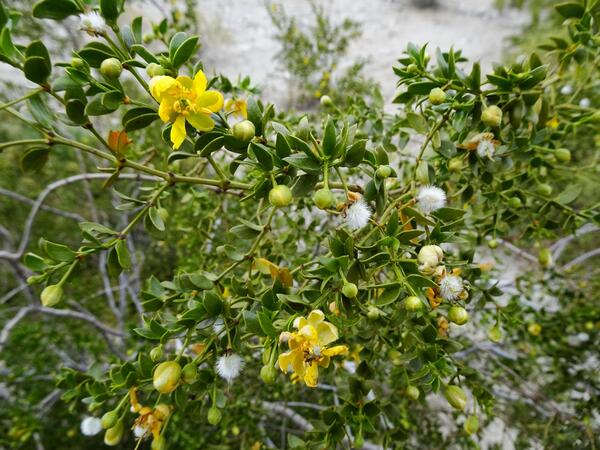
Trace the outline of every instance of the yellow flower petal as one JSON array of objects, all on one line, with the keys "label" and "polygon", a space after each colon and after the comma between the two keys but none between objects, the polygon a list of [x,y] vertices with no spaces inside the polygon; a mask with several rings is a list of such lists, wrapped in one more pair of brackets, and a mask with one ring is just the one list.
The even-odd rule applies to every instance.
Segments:
[{"label": "yellow flower petal", "polygon": [[197,95],[199,95],[205,92],[207,84],[207,79],[203,71],[201,70],[196,73],[193,83],[193,88]]},{"label": "yellow flower petal", "polygon": [[318,382],[318,365],[316,361],[313,361],[306,369],[304,376],[304,380],[307,386],[312,387],[316,387]]},{"label": "yellow flower petal", "polygon": [[192,89],[193,85],[193,82],[191,78],[187,76],[178,76],[176,80],[184,87],[187,89]]},{"label": "yellow flower petal", "polygon": [[289,368],[293,365],[292,364],[294,357],[294,352],[292,351],[281,353],[278,358],[278,363],[280,368],[283,372],[287,373]]},{"label": "yellow flower petal", "polygon": [[185,121],[185,117],[180,114],[172,125],[170,137],[173,144],[173,148],[177,149],[181,146],[186,136]]},{"label": "yellow flower petal", "polygon": [[324,346],[338,339],[338,331],[336,326],[329,322],[322,322],[317,325],[317,330],[319,342],[320,345]]},{"label": "yellow flower petal", "polygon": [[313,326],[309,325],[305,325],[299,330],[298,334],[302,336],[312,343],[316,343],[318,338],[318,334],[316,329]]},{"label": "yellow flower petal", "polygon": [[167,122],[171,121],[175,112],[173,109],[174,102],[173,98],[165,96],[161,101],[158,112],[159,116],[163,122]]},{"label": "yellow flower petal", "polygon": [[322,349],[321,354],[325,356],[334,356],[346,354],[350,351],[346,345],[337,345],[339,346],[335,346],[328,348],[326,348]]},{"label": "yellow flower petal", "polygon": [[187,121],[196,129],[200,131],[208,131],[213,129],[215,125],[214,121],[207,115],[203,114],[193,113],[186,116]]},{"label": "yellow flower petal", "polygon": [[315,326],[324,320],[325,317],[323,312],[319,310],[312,310],[309,315],[307,319],[310,325]]},{"label": "yellow flower petal", "polygon": [[162,101],[163,97],[166,93],[177,85],[177,81],[173,78],[168,76],[156,76],[151,79],[149,85],[150,91],[152,95],[158,102]]},{"label": "yellow flower petal", "polygon": [[213,112],[220,110],[223,106],[224,100],[223,96],[220,92],[214,91],[206,91],[199,95],[196,101],[197,106],[202,108],[206,108]]}]

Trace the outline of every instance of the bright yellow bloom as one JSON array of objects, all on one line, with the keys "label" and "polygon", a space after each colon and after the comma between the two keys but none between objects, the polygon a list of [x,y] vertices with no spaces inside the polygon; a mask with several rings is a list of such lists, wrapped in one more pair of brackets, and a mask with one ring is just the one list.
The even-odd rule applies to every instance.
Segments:
[{"label": "bright yellow bloom", "polygon": [[205,74],[200,70],[193,80],[185,75],[174,78],[167,76],[157,76],[152,78],[150,82],[150,90],[152,95],[160,104],[158,113],[163,122],[172,122],[172,127],[170,136],[174,149],[179,149],[186,136],[186,130],[185,125],[186,121],[199,131],[208,131],[214,128],[215,124],[210,115],[222,108],[224,100],[222,94],[216,91],[206,91],[207,81]]},{"label": "bright yellow bloom", "polygon": [[239,98],[241,99],[229,99],[225,104],[225,110],[235,116],[240,117],[247,120],[247,100]]},{"label": "bright yellow bloom", "polygon": [[348,346],[342,345],[326,347],[331,343],[338,339],[338,329],[332,324],[325,321],[323,312],[319,310],[313,310],[306,318],[302,317],[295,319],[294,326],[298,331],[293,333],[283,332],[280,336],[280,341],[287,341],[290,350],[281,354],[278,359],[280,369],[286,373],[291,369],[296,377],[303,379],[306,385],[310,387],[316,387],[318,380],[318,367],[329,367],[330,357],[348,353]]}]

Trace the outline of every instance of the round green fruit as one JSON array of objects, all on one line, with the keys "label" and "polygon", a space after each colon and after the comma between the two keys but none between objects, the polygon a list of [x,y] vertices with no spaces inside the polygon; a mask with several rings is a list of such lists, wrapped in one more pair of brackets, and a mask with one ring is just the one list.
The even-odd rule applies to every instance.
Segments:
[{"label": "round green fruit", "polygon": [[460,306],[453,306],[449,308],[448,316],[448,320],[458,325],[463,325],[468,322],[469,318],[468,311],[467,313],[466,309]]},{"label": "round green fruit", "polygon": [[284,207],[290,204],[293,198],[291,190],[287,186],[283,185],[277,185],[270,190],[269,195],[269,200],[271,204],[276,207]]},{"label": "round green fruit", "polygon": [[100,71],[103,76],[108,79],[115,79],[119,78],[123,70],[121,62],[116,58],[108,58],[101,62]]},{"label": "round green fruit", "polygon": [[233,136],[237,140],[245,143],[251,141],[255,136],[255,127],[253,123],[248,120],[244,120],[234,125],[232,131]]},{"label": "round green fruit", "polygon": [[335,197],[332,191],[326,188],[322,188],[317,190],[313,196],[313,201],[318,208],[324,210],[331,208],[335,205]]}]

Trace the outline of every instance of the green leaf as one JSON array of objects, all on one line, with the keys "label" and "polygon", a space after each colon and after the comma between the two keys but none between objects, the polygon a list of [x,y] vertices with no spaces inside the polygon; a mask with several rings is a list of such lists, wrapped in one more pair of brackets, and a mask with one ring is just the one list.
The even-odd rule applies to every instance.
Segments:
[{"label": "green leaf", "polygon": [[122,119],[122,123],[124,128],[126,132],[142,129],[148,126],[153,122],[159,118],[158,114],[154,109],[147,107],[135,107],[128,110],[124,115]]},{"label": "green leaf", "polygon": [[206,310],[211,317],[214,317],[218,315],[222,312],[223,304],[222,299],[215,293],[211,291],[206,292],[203,305]]},{"label": "green leaf", "polygon": [[23,258],[23,262],[26,267],[35,272],[40,272],[44,270],[47,266],[43,258],[36,254],[29,252]]},{"label": "green leaf", "polygon": [[75,252],[68,247],[62,244],[55,243],[44,239],[40,239],[40,248],[47,254],[49,258],[55,261],[64,262],[72,262],[76,256]]},{"label": "green leaf", "polygon": [[140,44],[135,44],[131,46],[131,51],[139,55],[148,63],[154,63],[159,64],[160,62],[155,56],[142,45]]},{"label": "green leaf", "polygon": [[72,0],[42,0],[33,5],[33,17],[38,18],[45,18],[57,20],[62,20],[69,16],[84,13],[78,6],[76,2]]},{"label": "green leaf", "polygon": [[85,103],[78,99],[71,99],[66,102],[65,106],[65,110],[67,115],[71,120],[77,124],[82,125],[88,122],[88,119],[85,113],[86,102]]},{"label": "green leaf", "polygon": [[213,288],[213,282],[203,274],[199,272],[189,274],[189,279],[192,284],[201,290],[209,290]]},{"label": "green leaf", "polygon": [[158,210],[159,209],[155,207],[151,207],[148,212],[148,216],[149,216],[151,222],[157,230],[162,231],[166,230],[164,222]]},{"label": "green leaf", "polygon": [[303,170],[309,173],[321,173],[321,166],[318,161],[314,159],[304,155],[300,154],[293,154],[293,155],[283,158],[284,161],[293,166]]},{"label": "green leaf", "polygon": [[21,158],[20,163],[21,170],[24,172],[35,172],[41,170],[47,162],[49,158],[50,152],[50,147],[31,147],[25,151]]},{"label": "green leaf", "polygon": [[344,161],[344,165],[347,167],[355,167],[359,165],[363,161],[366,149],[366,144],[367,140],[358,140],[353,143],[351,147],[347,150]]},{"label": "green leaf", "polygon": [[100,0],[100,8],[101,12],[105,19],[109,22],[115,22],[119,15],[118,3],[117,0]]},{"label": "green leaf", "polygon": [[554,201],[562,205],[566,205],[576,200],[582,191],[582,186],[577,184],[570,184],[554,198]]},{"label": "green leaf", "polygon": [[178,68],[184,64],[192,55],[196,49],[198,43],[199,37],[197,36],[192,36],[184,41],[176,50],[171,60],[172,65],[176,68]]},{"label": "green leaf", "polygon": [[249,150],[254,156],[260,165],[265,171],[269,171],[273,169],[273,157],[268,148],[261,144],[258,144],[254,142],[250,142]]},{"label": "green leaf", "polygon": [[129,252],[126,241],[123,239],[119,239],[116,244],[115,247],[119,264],[122,268],[127,270],[131,268],[131,260]]},{"label": "green leaf", "polygon": [[444,221],[452,221],[461,218],[466,212],[465,210],[445,207],[437,210],[432,213],[432,215]]},{"label": "green leaf", "polygon": [[31,81],[38,84],[44,84],[50,74],[50,70],[44,58],[36,56],[26,58],[23,66],[23,70],[26,78]]},{"label": "green leaf", "polygon": [[99,68],[101,64],[105,59],[114,57],[116,56],[111,48],[105,44],[101,42],[97,41],[92,41],[83,48],[78,52],[79,57],[85,60],[91,67],[95,68]]},{"label": "green leaf", "polygon": [[407,91],[412,94],[417,95],[428,95],[433,88],[440,87],[437,83],[429,81],[423,81],[421,82],[414,83],[408,86]]},{"label": "green leaf", "polygon": [[247,101],[247,113],[248,119],[254,124],[255,128],[255,136],[261,136],[263,131],[262,125],[262,110],[256,99],[253,97],[249,97]]},{"label": "green leaf", "polygon": [[330,159],[335,157],[336,143],[336,129],[333,122],[330,118],[327,122],[324,132],[322,144],[323,151],[324,155],[330,158]]},{"label": "green leaf", "polygon": [[437,287],[437,284],[429,278],[419,275],[415,274],[411,274],[406,277],[406,282],[414,288],[430,287],[435,288]]},{"label": "green leaf", "polygon": [[260,310],[257,314],[257,318],[259,322],[260,326],[263,331],[267,336],[274,337],[278,335],[278,333],[276,329],[273,325],[272,321],[268,313]]},{"label": "green leaf", "polygon": [[172,61],[174,57],[176,52],[181,45],[185,42],[188,37],[186,33],[184,32],[176,32],[172,37],[169,43],[169,56]]},{"label": "green leaf", "polygon": [[560,15],[561,14],[564,18],[581,18],[585,12],[585,7],[581,4],[577,2],[566,2],[555,5],[554,7]]},{"label": "green leaf", "polygon": [[426,119],[422,115],[411,112],[408,112],[406,115],[407,123],[408,121],[409,126],[419,133],[424,134],[428,132],[429,128]]},{"label": "green leaf", "polygon": [[391,287],[386,288],[380,296],[375,300],[375,305],[379,307],[387,305],[397,300],[400,294],[401,290],[401,286],[397,286]]},{"label": "green leaf", "polygon": [[199,155],[204,157],[208,156],[212,153],[222,148],[225,140],[225,136],[219,132],[211,132],[203,135],[198,139],[195,145],[195,149],[199,154]]}]

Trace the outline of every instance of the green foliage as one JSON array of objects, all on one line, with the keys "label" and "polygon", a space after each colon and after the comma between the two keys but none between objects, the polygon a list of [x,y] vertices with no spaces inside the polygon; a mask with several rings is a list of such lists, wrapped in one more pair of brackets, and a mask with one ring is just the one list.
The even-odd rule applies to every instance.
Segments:
[{"label": "green foliage", "polygon": [[[456,48],[429,55],[427,47],[410,43],[393,70],[398,78],[397,113],[387,114],[379,91],[356,81],[360,64],[338,80],[339,98],[323,77],[339,63],[357,29],[353,21],[334,26],[314,3],[316,26],[309,32],[300,31],[279,6],[270,11],[285,44],[281,59],[292,73],[310,80],[302,89],[333,93],[335,100],[302,117],[263,102],[247,77],[235,83],[221,75],[205,81],[197,49],[201,39],[176,20],[147,25],[138,17],[124,24],[121,2],[105,0],[97,6],[110,27],[91,32],[89,43],[72,45],[74,59],[66,64],[42,41],[21,35],[8,8],[0,9],[1,57],[39,87],[2,105],[0,173],[15,202],[27,193],[62,191],[42,212],[43,197],[30,213],[3,201],[0,215],[11,218],[0,260],[8,262],[1,276],[13,280],[2,311],[1,347],[9,388],[0,416],[0,446],[24,450],[42,442],[46,448],[100,448],[102,437],[82,436],[78,428],[85,414],[104,419],[105,440],[120,447],[184,448],[327,448],[348,447],[475,448],[496,416],[513,429],[517,447],[596,448],[598,381],[594,361],[600,329],[600,307],[594,300],[599,270],[590,263],[598,243],[598,114],[597,71],[600,59],[593,2],[556,7],[567,32],[528,56],[484,73]],[[34,6],[34,16],[59,20],[80,11],[78,1],[70,10],[45,0]],[[107,58],[116,58],[128,76],[103,78],[98,70]],[[243,110],[220,109],[223,93],[232,102],[248,99]],[[141,71],[150,65],[164,76],[148,81]],[[173,129],[184,136],[178,151],[172,151]],[[243,133],[235,131],[235,116],[246,116]],[[130,430],[138,425],[145,432],[141,442]],[[143,26],[152,28],[152,37],[143,39]],[[10,237],[25,230],[22,244]],[[78,210],[78,216],[64,212],[66,205]],[[514,280],[502,272],[516,268]],[[197,127],[202,118],[215,125]],[[514,252],[508,260],[500,248]]]}]

